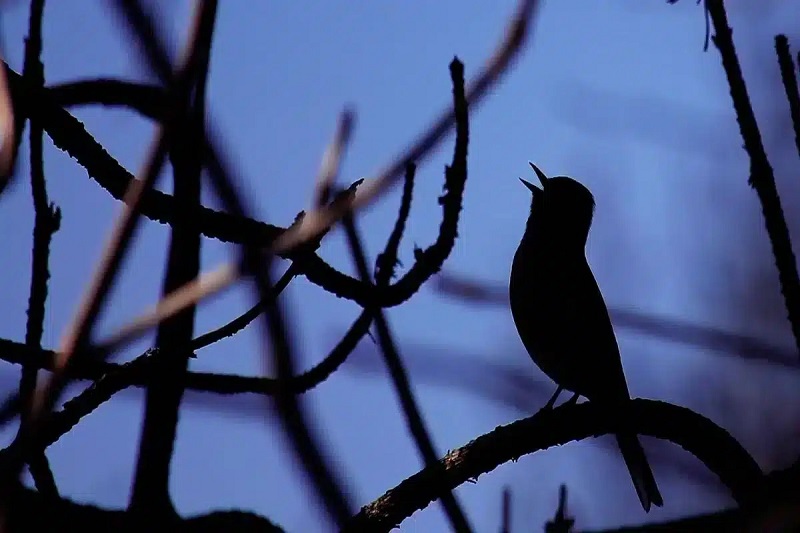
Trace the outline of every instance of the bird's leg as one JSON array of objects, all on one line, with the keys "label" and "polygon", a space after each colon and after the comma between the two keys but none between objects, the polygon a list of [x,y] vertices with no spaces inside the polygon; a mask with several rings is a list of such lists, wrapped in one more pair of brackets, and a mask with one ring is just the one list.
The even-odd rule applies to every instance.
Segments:
[{"label": "bird's leg", "polygon": [[559,395],[563,389],[563,387],[559,385],[553,396],[551,398],[547,403],[543,409],[543,410],[552,409]]},{"label": "bird's leg", "polygon": [[570,399],[566,401],[563,405],[572,405],[576,404],[578,399],[580,395],[579,393],[575,393]]}]

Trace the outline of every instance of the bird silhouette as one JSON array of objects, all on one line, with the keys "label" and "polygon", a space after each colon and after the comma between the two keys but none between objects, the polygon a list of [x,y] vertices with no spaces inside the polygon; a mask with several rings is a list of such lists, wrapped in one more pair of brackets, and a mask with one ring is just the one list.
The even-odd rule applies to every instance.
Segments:
[{"label": "bird silhouette", "polygon": [[[543,372],[556,382],[558,388],[545,408],[552,408],[560,392],[565,388],[575,394],[568,402],[574,402],[582,395],[592,402],[602,403],[612,409],[630,399],[616,338],[604,299],[586,259],[585,248],[595,208],[594,197],[585,186],[567,176],[549,178],[533,164],[529,163],[541,182],[542,188],[519,178],[532,194],[531,208],[522,240],[515,254],[510,274],[509,293],[511,311],[518,333],[531,358]],[[663,500],[642,447],[635,432],[621,432],[615,436],[643,509],[649,513],[652,504],[662,506]]]}]

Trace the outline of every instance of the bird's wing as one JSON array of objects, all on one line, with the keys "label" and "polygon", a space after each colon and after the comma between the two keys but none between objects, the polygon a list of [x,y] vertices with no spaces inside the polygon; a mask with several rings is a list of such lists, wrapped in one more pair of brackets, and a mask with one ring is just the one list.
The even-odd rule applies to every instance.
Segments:
[{"label": "bird's wing", "polygon": [[574,361],[584,369],[578,374],[581,390],[575,390],[589,399],[618,401],[628,399],[629,393],[621,361],[619,348],[605,301],[588,263],[584,262],[576,267],[581,270],[568,277],[573,282],[565,286],[564,311],[574,326],[571,339],[565,339],[565,347],[574,353]]}]

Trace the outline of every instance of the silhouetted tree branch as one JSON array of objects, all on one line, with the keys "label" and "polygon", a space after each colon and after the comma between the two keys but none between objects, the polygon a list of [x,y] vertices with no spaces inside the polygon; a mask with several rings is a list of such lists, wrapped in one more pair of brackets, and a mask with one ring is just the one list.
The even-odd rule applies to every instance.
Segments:
[{"label": "silhouetted tree branch", "polygon": [[749,504],[757,500],[762,493],[764,477],[755,461],[726,431],[704,417],[684,408],[657,401],[637,399],[631,401],[623,412],[609,413],[589,402],[555,408],[498,428],[447,454],[440,462],[444,469],[444,473],[438,468],[427,468],[407,479],[361,510],[348,524],[345,531],[387,531],[418,510],[423,509],[445,489],[452,489],[521,456],[573,441],[613,433],[622,421],[632,424],[638,434],[669,440],[693,454],[718,476],[739,504]]},{"label": "silhouetted tree branch", "polygon": [[800,357],[800,278],[798,274],[796,261],[776,185],[773,171],[766,154],[736,53],[723,1],[719,0],[706,0],[705,4],[716,32],[712,39],[720,53],[723,67],[727,77],[731,95],[745,149],[750,159],[750,176],[748,182],[756,191],[761,205],[767,232],[769,236],[788,315],[798,352]]},{"label": "silhouetted tree branch", "polygon": [[[29,130],[31,186],[34,210],[34,219],[31,279],[25,342],[29,347],[40,348],[44,328],[45,306],[48,293],[50,246],[53,235],[60,227],[61,213],[59,208],[49,202],[44,171],[43,154],[43,129],[32,124]],[[44,8],[44,0],[33,0],[30,7],[28,36],[26,40],[23,76],[33,84],[40,87],[44,85],[44,68],[40,58],[42,46],[42,20]],[[30,455],[29,470],[38,490],[47,496],[53,497],[58,495],[58,489],[46,456],[44,452]],[[19,389],[19,395],[22,405],[30,407],[37,381],[37,368],[32,366],[22,368]],[[23,409],[22,424],[27,423],[27,411]]]}]

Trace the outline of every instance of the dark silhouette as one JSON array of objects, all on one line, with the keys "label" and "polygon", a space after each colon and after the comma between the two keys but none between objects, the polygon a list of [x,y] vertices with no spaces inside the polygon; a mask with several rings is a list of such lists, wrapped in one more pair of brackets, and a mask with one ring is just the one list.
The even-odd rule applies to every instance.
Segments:
[{"label": "dark silhouette", "polygon": [[[532,192],[531,210],[523,237],[514,257],[510,279],[509,293],[512,313],[517,330],[531,358],[559,387],[547,405],[551,408],[562,388],[574,392],[573,403],[579,395],[613,407],[630,399],[616,339],[605,302],[586,259],[585,248],[594,210],[594,198],[588,189],[569,177],[561,176],[550,179],[531,163],[542,184],[542,189],[522,179],[523,184]],[[634,432],[625,432],[615,435],[643,508],[649,512],[652,503],[662,507],[663,501],[643,449]]]}]

